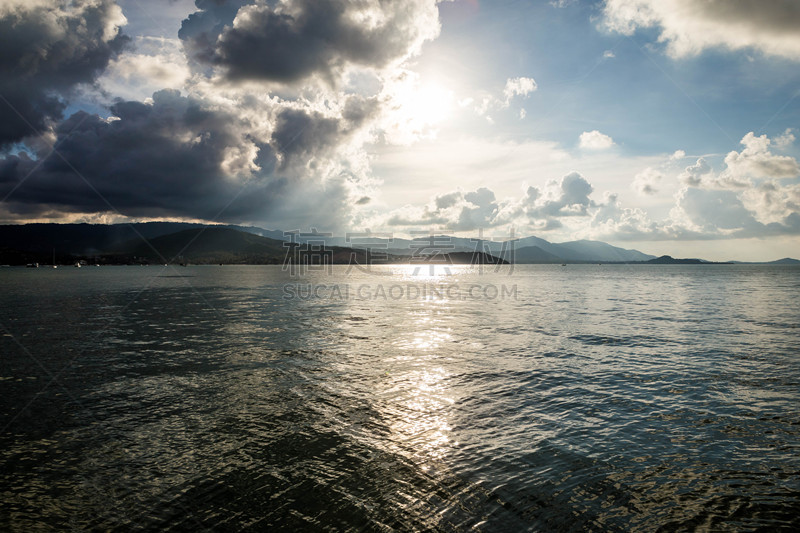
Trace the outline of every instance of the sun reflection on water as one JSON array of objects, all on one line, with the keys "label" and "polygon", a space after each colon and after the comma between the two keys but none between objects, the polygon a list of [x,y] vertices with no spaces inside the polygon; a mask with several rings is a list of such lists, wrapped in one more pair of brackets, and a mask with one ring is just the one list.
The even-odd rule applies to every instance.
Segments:
[{"label": "sun reflection on water", "polygon": [[454,444],[450,439],[450,410],[455,401],[454,395],[449,385],[452,376],[446,365],[446,344],[452,340],[451,328],[448,324],[449,313],[443,312],[441,307],[430,302],[424,301],[416,309],[409,311],[407,326],[399,332],[394,344],[399,352],[393,359],[396,366],[387,385],[386,393],[390,396],[388,419],[390,428],[397,451],[413,458],[420,463],[421,468],[429,469],[431,462],[443,459]]},{"label": "sun reflection on water", "polygon": [[398,377],[398,384],[403,390],[397,399],[390,428],[399,447],[406,453],[410,453],[424,463],[430,460],[441,459],[446,455],[450,440],[448,434],[451,430],[447,409],[455,402],[449,395],[446,383],[449,376],[443,367],[431,367],[410,371]]}]

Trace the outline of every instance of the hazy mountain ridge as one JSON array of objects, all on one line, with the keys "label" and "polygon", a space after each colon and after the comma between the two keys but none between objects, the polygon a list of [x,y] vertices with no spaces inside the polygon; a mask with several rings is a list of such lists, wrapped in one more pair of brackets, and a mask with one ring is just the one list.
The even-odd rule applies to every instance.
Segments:
[{"label": "hazy mountain ridge", "polygon": [[[703,260],[674,259],[669,256],[656,257],[633,249],[624,249],[600,241],[578,240],[554,244],[533,235],[505,242],[445,235],[426,235],[413,239],[377,237],[384,234],[354,233],[344,237],[310,231],[304,232],[287,232],[250,226],[220,225],[174,222],[146,222],[142,223],[103,225],[81,224],[46,224],[0,225],[0,264],[23,264],[31,262],[51,262],[55,252],[57,262],[64,263],[77,259],[93,259],[99,262],[155,262],[258,263],[275,264],[283,261],[288,251],[287,242],[294,242],[302,248],[310,242],[324,243],[335,263],[347,263],[351,256],[360,261],[367,261],[371,250],[375,257],[381,254],[390,256],[389,263],[435,253],[448,254],[449,259],[459,263],[469,262],[490,263],[497,258],[510,263],[585,263],[589,262],[674,264],[681,263],[710,263]],[[784,258],[770,263],[775,264],[800,264],[799,260]]]},{"label": "hazy mountain ridge", "polygon": [[[439,264],[498,264],[506,261],[482,252],[464,252],[447,250],[445,254],[423,249],[420,254],[408,249],[399,254],[391,255],[382,250],[376,253],[366,249],[326,245],[318,247],[306,243],[275,239],[258,235],[255,228],[178,224],[179,231],[163,234],[165,226],[128,227],[127,231],[101,226],[44,228],[38,227],[24,230],[7,241],[24,249],[11,248],[0,240],[0,263],[17,265],[33,263],[50,264],[68,264],[79,261],[103,264],[152,264],[163,263],[186,264],[294,264],[298,265],[407,263],[412,262]],[[47,239],[36,240],[31,237],[48,230],[56,230],[46,235]],[[117,240],[132,234],[138,237],[131,239]],[[7,227],[3,227],[5,233],[14,233]],[[56,244],[62,246],[56,253]]]}]

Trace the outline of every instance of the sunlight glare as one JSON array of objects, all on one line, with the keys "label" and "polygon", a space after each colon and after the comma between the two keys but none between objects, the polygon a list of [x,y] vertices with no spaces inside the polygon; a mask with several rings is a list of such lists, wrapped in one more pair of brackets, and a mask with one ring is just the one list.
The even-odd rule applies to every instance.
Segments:
[{"label": "sunlight glare", "polygon": [[407,106],[408,114],[421,122],[432,125],[440,123],[448,117],[452,111],[453,97],[452,92],[447,90],[436,84],[429,84],[419,88],[408,95]]},{"label": "sunlight glare", "polygon": [[391,86],[390,92],[393,105],[390,115],[390,137],[399,144],[409,144],[421,138],[431,138],[436,136],[435,127],[450,117],[455,107],[455,98],[453,92],[436,83],[421,83],[416,79],[410,77]]}]

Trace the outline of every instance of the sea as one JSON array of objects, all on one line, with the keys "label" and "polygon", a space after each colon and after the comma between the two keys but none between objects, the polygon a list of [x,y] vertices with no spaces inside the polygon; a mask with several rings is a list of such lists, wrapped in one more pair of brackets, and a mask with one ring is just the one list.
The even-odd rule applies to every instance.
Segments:
[{"label": "sea", "polygon": [[388,265],[384,266],[310,265],[292,270],[277,266],[120,266],[0,269],[0,531],[96,530],[141,531],[797,531],[800,527],[800,267],[744,265]]}]

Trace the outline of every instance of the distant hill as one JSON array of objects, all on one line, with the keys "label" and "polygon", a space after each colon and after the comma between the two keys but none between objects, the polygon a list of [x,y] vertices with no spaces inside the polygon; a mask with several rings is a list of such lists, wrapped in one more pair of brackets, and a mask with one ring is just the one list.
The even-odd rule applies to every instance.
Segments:
[{"label": "distant hill", "polygon": [[795,259],[791,258],[784,258],[772,261],[771,261],[764,264],[786,265],[800,265],[800,260]]},{"label": "distant hill", "polygon": [[183,230],[143,241],[136,239],[115,245],[109,252],[119,256],[128,256],[132,259],[145,259],[150,262],[159,263],[259,263],[276,264],[281,262],[286,254],[285,242],[260,236],[246,232],[224,227],[209,226]]},{"label": "distant hill", "polygon": [[[546,263],[559,262],[630,262],[647,261],[656,257],[634,250],[630,250],[617,247],[598,241],[581,240],[562,243],[551,243],[543,239],[534,236],[517,239],[514,243],[515,249],[515,261],[522,263],[531,263],[542,262]],[[503,243],[492,243],[488,246],[490,251],[499,251]],[[522,252],[528,248],[536,248],[542,252]],[[531,253],[540,255],[542,259],[536,259]]]},{"label": "distant hill", "polygon": [[667,255],[659,257],[644,262],[650,264],[704,264],[705,262],[698,259],[677,259]]},{"label": "distant hill", "polygon": [[[199,264],[283,264],[287,261],[299,265],[342,264],[351,263],[361,265],[388,263],[414,263],[427,264],[427,257],[391,256],[375,260],[371,251],[333,246],[317,249],[304,243],[295,243],[263,237],[246,231],[218,226],[210,226],[203,228],[193,228],[154,238],[144,243],[139,239],[117,245],[110,253],[112,262],[115,257],[117,262],[186,263]],[[456,252],[431,258],[430,262],[436,264],[493,264],[506,262],[487,254],[477,254],[462,252]]]},{"label": "distant hill", "polygon": [[51,254],[54,248],[56,253],[89,255],[105,252],[126,241],[150,239],[188,229],[203,227],[203,224],[164,222],[103,225],[87,224],[46,224],[0,225],[0,245],[6,248],[27,252],[35,252]]},{"label": "distant hill", "polygon": [[695,258],[679,259],[674,258],[668,255],[665,255],[642,263],[646,264],[688,264],[711,265],[716,265],[733,264],[729,262],[717,262],[707,261]]},{"label": "distant hill", "polygon": [[526,247],[515,249],[513,253],[513,259],[515,263],[523,264],[530,263],[561,263],[562,259],[557,256],[547,252],[536,246],[526,246]]},{"label": "distant hill", "polygon": [[[55,249],[58,262],[67,262],[74,256],[97,258],[109,252],[122,253],[123,249],[133,255],[161,260],[145,243],[154,239],[185,231],[203,228],[231,229],[281,242],[290,240],[282,230],[271,230],[250,226],[228,226],[173,222],[148,222],[142,223],[104,225],[82,224],[46,224],[0,225],[0,261],[11,264],[23,262],[50,262]],[[324,233],[314,237],[310,232],[293,237],[302,244],[310,240],[323,240],[327,246],[364,249],[372,247],[397,256],[406,256],[425,251],[425,247],[432,243],[442,248],[442,252],[471,254],[480,253],[501,256],[504,260],[524,263],[585,262],[619,262],[648,260],[655,257],[633,250],[627,250],[597,241],[576,241],[565,243],[552,243],[534,236],[521,238],[512,243],[456,237],[448,235],[425,236],[414,239],[392,238],[365,239],[363,234],[352,234],[351,238],[328,236]],[[229,261],[239,261],[250,252],[263,256],[268,250],[253,251],[250,247],[253,243],[240,242],[239,238],[235,241],[251,252],[201,249],[191,252],[196,254],[225,251]],[[181,251],[173,246],[166,245],[164,256]],[[489,260],[483,257],[475,262]],[[203,238],[209,239],[213,232]],[[202,245],[212,246],[210,242]]]},{"label": "distant hill", "polygon": [[[161,262],[183,255],[179,260],[232,263],[237,262],[276,263],[282,261],[288,249],[283,244],[290,240],[289,234],[281,230],[272,230],[251,226],[219,225],[173,222],[147,222],[141,223],[104,225],[98,224],[46,224],[0,225],[0,264],[51,263],[54,251],[57,263],[68,263],[78,258],[96,262],[136,262],[136,258],[152,262]],[[706,264],[702,259],[676,259],[670,256],[655,257],[636,250],[617,247],[600,241],[580,240],[555,244],[533,235],[505,242],[441,235],[418,237],[414,239],[365,237],[364,233],[355,233],[346,237],[330,236],[306,231],[290,238],[304,246],[310,241],[323,241],[337,263],[348,262],[352,254],[365,259],[369,256],[369,249],[394,256],[392,261],[408,260],[413,256],[432,252],[431,247],[440,249],[440,253],[448,253],[453,263],[490,263],[499,257],[508,262],[527,263],[597,263]],[[797,259],[786,258],[762,264],[791,265],[800,264]],[[182,249],[191,242],[190,248]]]},{"label": "distant hill", "polygon": [[573,260],[578,260],[610,262],[620,262],[643,261],[654,259],[654,256],[635,250],[625,249],[598,241],[580,240],[562,243],[555,245],[558,251],[556,254],[564,259]]}]

